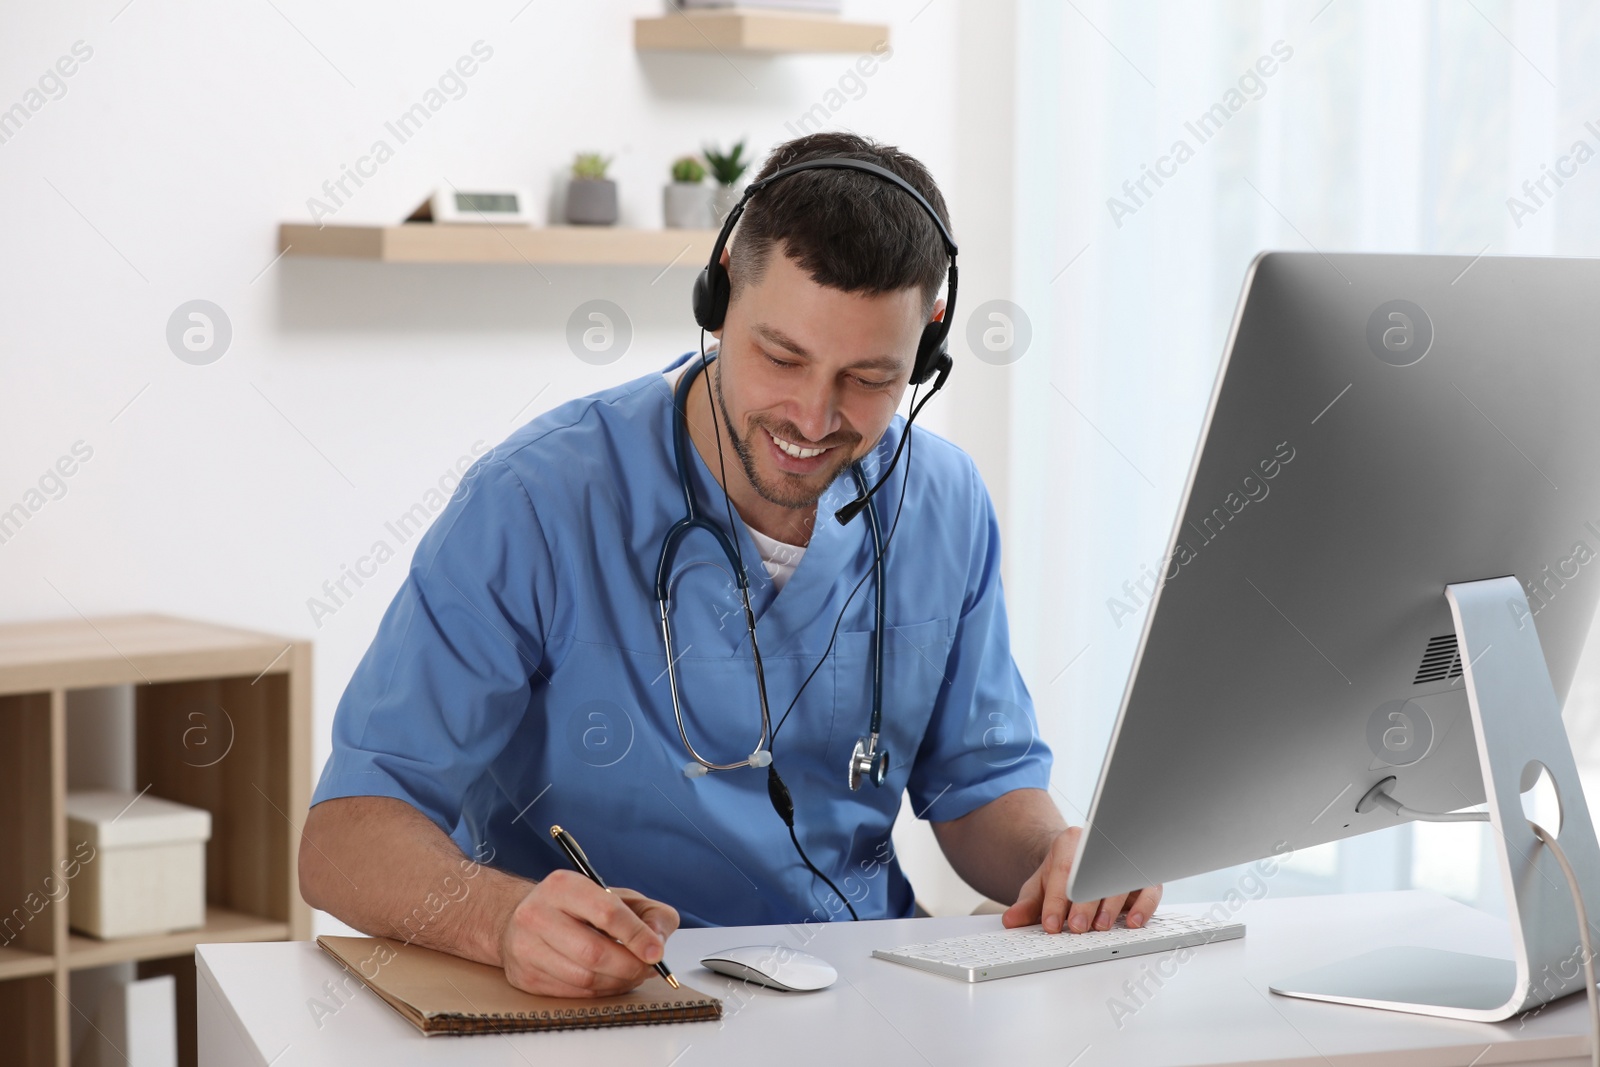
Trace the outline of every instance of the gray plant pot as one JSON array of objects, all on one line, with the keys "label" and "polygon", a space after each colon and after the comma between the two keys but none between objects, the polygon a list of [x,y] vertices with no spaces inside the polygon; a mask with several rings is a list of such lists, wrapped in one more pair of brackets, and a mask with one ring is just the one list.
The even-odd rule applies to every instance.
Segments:
[{"label": "gray plant pot", "polygon": [[610,179],[573,179],[568,183],[566,203],[566,218],[569,223],[583,225],[612,225],[618,221],[618,197],[616,182]]},{"label": "gray plant pot", "polygon": [[714,226],[712,205],[714,192],[713,188],[702,183],[672,182],[663,188],[663,210],[665,226],[669,228],[690,229],[708,229]]}]

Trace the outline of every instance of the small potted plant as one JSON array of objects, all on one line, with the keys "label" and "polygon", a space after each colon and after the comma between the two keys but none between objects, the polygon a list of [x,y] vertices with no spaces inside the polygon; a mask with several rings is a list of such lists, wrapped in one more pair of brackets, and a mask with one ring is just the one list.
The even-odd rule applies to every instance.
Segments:
[{"label": "small potted plant", "polygon": [[675,161],[671,168],[672,182],[665,186],[663,192],[664,221],[666,228],[705,229],[713,226],[713,190],[704,184],[706,169],[694,156],[684,156]]},{"label": "small potted plant", "polygon": [[569,223],[583,225],[612,225],[618,221],[618,199],[616,183],[605,175],[611,160],[597,153],[581,153],[576,156],[572,169],[572,178],[568,185],[566,201],[566,218]]},{"label": "small potted plant", "polygon": [[741,193],[738,183],[750,164],[743,157],[746,140],[741,139],[726,153],[707,145],[703,153],[717,184],[713,204],[716,225],[720,225],[738,201]]}]

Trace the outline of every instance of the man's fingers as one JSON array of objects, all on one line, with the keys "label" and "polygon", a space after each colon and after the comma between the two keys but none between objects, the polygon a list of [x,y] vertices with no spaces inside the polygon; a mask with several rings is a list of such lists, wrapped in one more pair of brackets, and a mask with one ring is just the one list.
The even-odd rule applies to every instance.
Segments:
[{"label": "man's fingers", "polygon": [[1135,928],[1142,927],[1154,912],[1163,895],[1163,886],[1149,887],[1129,896],[1127,906],[1127,926]]},{"label": "man's fingers", "polygon": [[631,890],[620,889],[615,891],[622,899],[663,941],[677,930],[680,924],[680,917],[675,908]]},{"label": "man's fingers", "polygon": [[649,966],[661,960],[666,937],[676,930],[680,920],[674,909],[629,890],[607,891],[576,872],[557,871],[538,883],[516,908],[501,936],[501,953],[508,980],[518,988],[537,994],[568,997],[613,995],[634,988],[649,975]]},{"label": "man's fingers", "polygon": [[1108,897],[1099,902],[1099,906],[1094,918],[1094,928],[1100,930],[1106,930],[1110,928],[1122,911],[1128,895],[1118,895],[1112,897]]},{"label": "man's fingers", "polygon": [[[508,981],[518,988],[539,995],[577,998],[610,995],[623,992],[638,984],[646,974],[641,964],[618,945],[610,946],[636,973],[625,978],[599,973],[582,964],[557,947],[542,932],[527,930],[514,939],[509,951],[515,956],[507,959],[506,972]],[[585,924],[565,915],[552,915],[553,921],[545,927],[552,937],[560,940],[554,929],[557,925],[584,932],[590,939],[602,937]]]},{"label": "man's fingers", "polygon": [[633,987],[646,976],[647,966],[636,954],[587,923],[568,916],[551,924],[551,928],[543,931],[543,938],[556,958],[554,965],[546,968],[558,979],[595,992],[610,992]]},{"label": "man's fingers", "polygon": [[584,923],[569,919],[547,932],[544,938],[548,954],[540,958],[544,968],[553,978],[582,990],[588,995],[612,995],[633,988],[647,976],[647,968],[633,954]]},{"label": "man's fingers", "polygon": [[644,922],[638,914],[618,895],[601,889],[580,875],[573,874],[574,883],[561,885],[563,910],[609,936],[646,964],[653,964],[662,958],[664,943],[662,936]]},{"label": "man's fingers", "polygon": [[1068,901],[1066,887],[1081,830],[1075,827],[1062,832],[1055,840],[1039,869],[1024,883],[1016,901],[1001,917],[1007,929],[1039,922],[1048,933],[1079,932],[1110,929],[1120,914],[1127,913],[1127,926],[1135,928],[1145,925],[1161,899],[1162,887],[1158,885],[1129,894],[1113,895],[1102,900]]},{"label": "man's fingers", "polygon": [[1100,901],[1096,900],[1072,902],[1066,913],[1066,928],[1072,932],[1079,933],[1087,931],[1092,925],[1098,913]]},{"label": "man's fingers", "polygon": [[1043,896],[1042,881],[1039,873],[1035,872],[1024,884],[1015,903],[1002,914],[1002,925],[1008,928],[1031,925],[1039,921]]},{"label": "man's fingers", "polygon": [[1048,933],[1060,933],[1069,916],[1066,885],[1070,867],[1070,854],[1058,849],[1052,849],[1043,873],[1044,890],[1040,921]]}]

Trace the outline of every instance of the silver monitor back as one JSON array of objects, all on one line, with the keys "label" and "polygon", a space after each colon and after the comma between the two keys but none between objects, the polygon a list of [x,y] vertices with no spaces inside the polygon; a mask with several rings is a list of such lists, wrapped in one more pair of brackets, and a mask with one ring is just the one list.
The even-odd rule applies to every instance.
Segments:
[{"label": "silver monitor back", "polygon": [[1379,808],[1357,815],[1356,800],[1386,776],[1414,810],[1450,811],[1485,801],[1478,754],[1444,589],[1447,584],[1514,574],[1525,588],[1558,699],[1565,702],[1600,589],[1600,260],[1274,252],[1259,255],[1249,268],[1195,457],[1068,886],[1071,899],[1091,899],[1369,832],[1403,821]]}]

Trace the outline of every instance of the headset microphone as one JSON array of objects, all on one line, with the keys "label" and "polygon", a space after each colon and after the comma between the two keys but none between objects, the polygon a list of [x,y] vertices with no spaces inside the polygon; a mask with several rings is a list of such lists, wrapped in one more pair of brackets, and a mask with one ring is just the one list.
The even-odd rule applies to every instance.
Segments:
[{"label": "headset microphone", "polygon": [[932,388],[920,401],[915,403],[906,421],[905,429],[889,463],[876,483],[869,490],[835,511],[835,519],[842,525],[848,525],[867,505],[869,501],[884,485],[897,464],[911,432],[912,425],[925,404],[946,384],[953,363],[948,355],[941,354],[942,358],[934,364],[936,375]]}]

